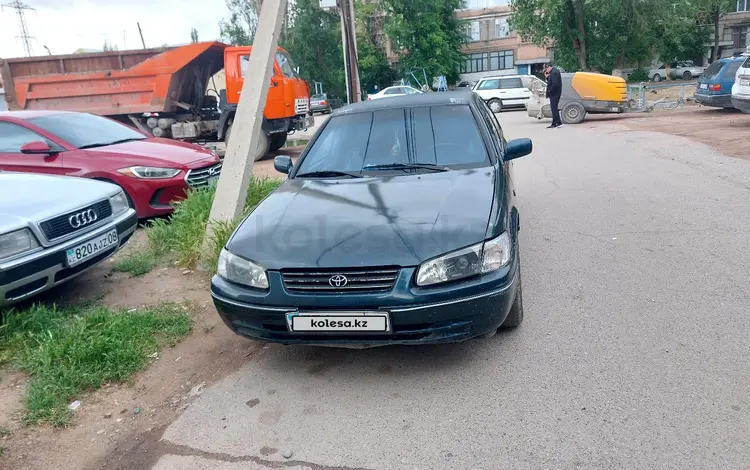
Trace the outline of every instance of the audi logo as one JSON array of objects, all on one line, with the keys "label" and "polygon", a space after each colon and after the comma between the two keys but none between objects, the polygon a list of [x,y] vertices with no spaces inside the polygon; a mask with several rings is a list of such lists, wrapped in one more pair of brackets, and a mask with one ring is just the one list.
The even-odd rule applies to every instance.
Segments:
[{"label": "audi logo", "polygon": [[347,285],[348,281],[347,277],[346,277],[342,275],[334,275],[329,278],[329,285],[333,287],[339,288],[343,287]]},{"label": "audi logo", "polygon": [[98,219],[97,213],[93,209],[89,209],[84,211],[71,215],[68,220],[71,227],[77,229],[93,223]]}]

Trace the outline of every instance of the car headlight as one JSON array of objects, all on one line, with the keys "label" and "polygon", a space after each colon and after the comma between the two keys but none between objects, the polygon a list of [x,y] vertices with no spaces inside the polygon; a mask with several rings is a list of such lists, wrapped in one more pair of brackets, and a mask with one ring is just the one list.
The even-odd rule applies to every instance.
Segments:
[{"label": "car headlight", "polygon": [[110,197],[110,203],[112,210],[112,214],[114,215],[129,209],[129,204],[126,196],[123,191],[121,191],[114,196]]},{"label": "car headlight", "polygon": [[181,169],[154,167],[136,166],[129,167],[116,170],[120,173],[129,176],[141,179],[162,179],[171,178],[179,174],[182,170]]},{"label": "car headlight", "polygon": [[427,286],[447,282],[493,271],[502,268],[510,262],[511,244],[509,234],[505,232],[494,239],[465,248],[426,262],[419,266],[416,282],[418,286]]},{"label": "car headlight", "polygon": [[14,256],[39,247],[39,245],[35,237],[29,229],[24,228],[16,231],[0,235],[0,260]]},{"label": "car headlight", "polygon": [[254,263],[231,253],[225,249],[222,249],[218,262],[218,275],[229,281],[255,288],[262,289],[268,289],[269,285],[265,269]]}]

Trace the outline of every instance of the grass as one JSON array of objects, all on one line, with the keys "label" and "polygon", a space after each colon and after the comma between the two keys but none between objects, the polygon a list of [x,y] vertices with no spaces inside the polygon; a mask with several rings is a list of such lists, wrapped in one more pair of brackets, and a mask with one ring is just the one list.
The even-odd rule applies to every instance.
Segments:
[{"label": "grass", "polygon": [[124,272],[128,273],[132,276],[137,277],[141,276],[152,270],[156,263],[156,258],[152,253],[148,252],[139,251],[127,255],[122,258],[114,265],[113,270],[117,272]]},{"label": "grass", "polygon": [[69,309],[37,305],[25,310],[8,310],[4,312],[0,329],[0,361],[12,363],[16,368],[29,374],[23,421],[27,424],[45,423],[57,426],[65,426],[72,415],[67,405],[85,392],[97,389],[106,383],[128,381],[136,371],[143,369],[149,363],[149,356],[162,347],[176,343],[191,331],[192,321],[182,307],[171,303],[136,311],[113,311],[101,306]]},{"label": "grass", "polygon": [[[173,214],[169,221],[161,219],[154,221],[147,231],[150,249],[156,258],[174,254],[178,265],[189,268],[195,268],[203,256],[203,243],[209,216],[215,193],[215,187],[188,192],[187,198],[177,203]],[[214,235],[207,241],[211,251],[205,257],[206,265],[215,266],[220,252],[238,224],[258,203],[281,184],[280,180],[251,178],[244,211],[242,217],[232,222],[220,222],[213,225]]]}]

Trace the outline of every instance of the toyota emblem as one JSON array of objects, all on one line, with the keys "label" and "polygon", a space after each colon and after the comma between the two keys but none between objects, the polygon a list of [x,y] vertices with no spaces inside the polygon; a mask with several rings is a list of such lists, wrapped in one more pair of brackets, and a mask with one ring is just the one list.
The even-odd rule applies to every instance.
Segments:
[{"label": "toyota emblem", "polygon": [[93,209],[90,209],[71,215],[68,220],[71,227],[77,229],[86,226],[95,222],[98,218],[97,213]]},{"label": "toyota emblem", "polygon": [[341,288],[347,285],[348,281],[347,277],[346,277],[342,275],[334,275],[329,278],[329,285],[336,288]]}]

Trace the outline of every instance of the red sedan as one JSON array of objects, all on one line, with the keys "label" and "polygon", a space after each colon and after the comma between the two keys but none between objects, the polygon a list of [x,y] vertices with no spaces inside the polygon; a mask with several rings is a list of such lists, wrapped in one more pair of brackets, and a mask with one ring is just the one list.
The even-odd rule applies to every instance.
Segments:
[{"label": "red sedan", "polygon": [[110,181],[122,187],[140,219],[172,213],[171,202],[183,198],[187,189],[207,186],[218,178],[223,163],[214,152],[195,145],[174,140],[149,137],[121,123],[102,117],[85,113],[41,111],[18,111],[14,112],[0,112],[0,170],[75,176]]}]

